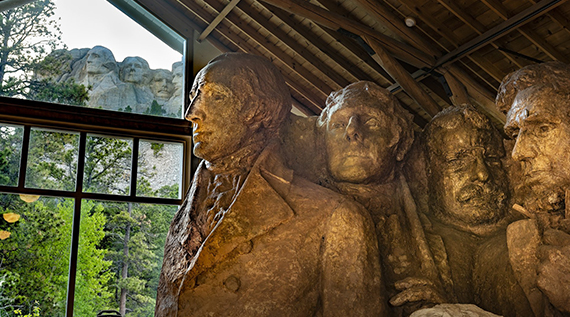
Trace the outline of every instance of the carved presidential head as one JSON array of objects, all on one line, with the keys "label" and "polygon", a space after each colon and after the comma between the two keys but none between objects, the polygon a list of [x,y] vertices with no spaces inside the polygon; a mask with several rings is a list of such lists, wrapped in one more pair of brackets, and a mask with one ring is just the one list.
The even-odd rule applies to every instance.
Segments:
[{"label": "carved presidential head", "polygon": [[459,107],[450,107],[437,114],[422,132],[422,140],[428,163],[428,187],[430,206],[430,212],[437,218],[444,222],[465,229],[470,228],[476,230],[480,226],[491,225],[503,219],[507,212],[508,180],[501,161],[505,154],[500,134],[493,126],[488,118],[471,106],[466,105]]},{"label": "carved presidential head", "polygon": [[86,66],[87,73],[93,75],[110,73],[111,72],[117,72],[118,68],[115,58],[112,52],[108,49],[102,46],[95,46],[87,52],[86,57]]},{"label": "carved presidential head", "polygon": [[167,70],[163,69],[152,70],[151,86],[150,87],[154,95],[160,98],[164,99],[168,99],[172,94],[174,88],[172,82],[173,76],[171,72]]},{"label": "carved presidential head", "polygon": [[239,53],[225,53],[212,60],[196,76],[190,94],[190,104],[186,114],[186,119],[192,122],[193,130],[194,154],[210,162],[229,156],[241,149],[248,146],[263,147],[272,139],[278,136],[278,132],[286,116],[291,110],[291,99],[289,91],[283,77],[277,68],[267,59],[254,55]]},{"label": "carved presidential head", "polygon": [[136,84],[145,84],[149,81],[151,74],[150,68],[148,62],[144,59],[140,57],[136,56],[137,57],[127,57],[121,62],[120,73],[120,79],[125,82]]},{"label": "carved presidential head", "polygon": [[323,130],[325,139],[328,171],[334,179],[341,182],[360,183],[383,183],[390,181],[393,177],[397,162],[402,161],[413,141],[412,117],[387,90],[371,82],[361,81],[350,85],[341,90],[331,93],[326,102],[326,107],[322,112],[316,124]]},{"label": "carved presidential head", "polygon": [[522,178],[517,186],[523,193],[519,195],[524,198],[523,204],[527,207],[548,210],[554,210],[563,208],[565,192],[570,186],[570,105],[569,101],[570,87],[570,66],[560,62],[550,62],[527,66],[506,76],[501,84],[497,98],[497,107],[508,115],[504,128],[506,134],[516,141],[512,154],[513,159],[520,163]]}]

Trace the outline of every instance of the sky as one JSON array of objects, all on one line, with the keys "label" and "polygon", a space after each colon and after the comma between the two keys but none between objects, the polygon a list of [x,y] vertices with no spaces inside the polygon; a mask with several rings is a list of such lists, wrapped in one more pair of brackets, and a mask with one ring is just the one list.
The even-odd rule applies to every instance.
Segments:
[{"label": "sky", "polygon": [[62,40],[70,49],[77,48],[91,48],[97,45],[105,46],[112,51],[117,62],[121,62],[127,56],[139,56],[147,60],[151,69],[161,68],[170,70],[173,63],[181,60],[181,54],[172,49],[105,0],[54,0],[56,7],[55,14],[56,18],[61,18],[60,22],[62,33]]}]

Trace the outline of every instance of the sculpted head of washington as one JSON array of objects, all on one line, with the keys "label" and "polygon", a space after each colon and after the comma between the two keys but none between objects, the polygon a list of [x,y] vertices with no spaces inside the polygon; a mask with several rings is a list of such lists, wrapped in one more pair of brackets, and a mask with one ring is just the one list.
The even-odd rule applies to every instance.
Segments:
[{"label": "sculpted head of washington", "polygon": [[194,147],[194,154],[199,157],[211,163],[223,158],[231,156],[242,149],[259,149],[264,147],[271,138],[275,137],[282,122],[291,109],[290,95],[287,87],[279,71],[266,59],[252,55],[245,54],[230,53],[221,55],[213,60],[197,74],[190,95],[191,102],[185,118],[192,122]]},{"label": "sculpted head of washington", "polygon": [[327,100],[327,106],[320,115],[318,125],[324,129],[327,157],[327,164],[328,170],[335,180],[342,182],[357,183],[383,183],[392,180],[396,163],[402,160],[409,149],[413,140],[411,125],[411,115],[401,108],[395,98],[386,90],[371,82],[362,81],[350,85],[330,95]]}]

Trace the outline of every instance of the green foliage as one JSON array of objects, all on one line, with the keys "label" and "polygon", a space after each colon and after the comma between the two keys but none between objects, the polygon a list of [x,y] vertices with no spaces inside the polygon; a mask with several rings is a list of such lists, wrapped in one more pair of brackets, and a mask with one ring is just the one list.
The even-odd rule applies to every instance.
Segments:
[{"label": "green foliage", "polygon": [[26,95],[27,98],[33,100],[57,103],[80,106],[86,106],[89,99],[89,94],[88,90],[84,85],[75,83],[73,79],[63,82],[56,83],[49,79],[43,79],[39,81],[30,81],[29,91]]},{"label": "green foliage", "polygon": [[146,110],[145,110],[144,114],[160,116],[164,116],[166,114],[166,110],[164,110],[162,105],[161,105],[155,100],[153,100],[150,107]]},{"label": "green foliage", "polygon": [[[23,128],[0,125],[0,185],[9,185],[13,186],[17,184],[21,148],[23,135]],[[0,206],[4,205],[0,199]]]},{"label": "green foliage", "polygon": [[38,0],[0,13],[0,95],[11,96],[24,96],[29,86],[29,82],[36,64],[46,56],[47,52],[54,49],[59,44],[61,31],[57,22],[53,17],[55,5],[51,0]]},{"label": "green foliage", "polygon": [[47,130],[33,130],[31,134],[27,168],[26,185],[31,187],[49,189],[56,189],[72,191],[75,189],[75,181],[77,169],[77,160],[79,136],[75,134],[51,131]]},{"label": "green foliage", "polygon": [[131,168],[132,142],[121,139],[95,136],[87,137],[84,184],[83,187],[86,192],[107,193],[117,193],[124,194],[128,193],[128,189],[124,184],[128,182],[130,176]]},{"label": "green foliage", "polygon": [[162,151],[164,147],[164,143],[157,143],[153,142],[152,144],[151,142],[151,149],[153,150],[153,154],[156,158],[157,157],[159,156],[161,151]]}]

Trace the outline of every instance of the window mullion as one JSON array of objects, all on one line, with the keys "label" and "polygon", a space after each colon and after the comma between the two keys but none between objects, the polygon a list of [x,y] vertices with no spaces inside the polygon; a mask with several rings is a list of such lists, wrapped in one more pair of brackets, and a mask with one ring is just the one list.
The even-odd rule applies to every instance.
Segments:
[{"label": "window mullion", "polygon": [[78,165],[76,179],[76,186],[72,232],[69,269],[66,311],[66,316],[73,317],[73,313],[75,289],[76,276],[78,252],[81,209],[82,194],[86,147],[86,132],[80,132],[80,138],[78,156]]}]

